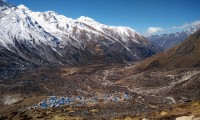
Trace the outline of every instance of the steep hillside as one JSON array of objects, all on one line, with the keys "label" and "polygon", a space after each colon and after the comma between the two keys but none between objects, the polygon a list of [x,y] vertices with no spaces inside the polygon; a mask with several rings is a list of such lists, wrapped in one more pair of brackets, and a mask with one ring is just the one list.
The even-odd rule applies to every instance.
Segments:
[{"label": "steep hillside", "polygon": [[190,36],[184,41],[179,45],[165,52],[161,53],[158,54],[146,59],[137,65],[136,65],[134,69],[141,71],[149,69],[171,69],[178,68],[195,67],[199,67],[200,65],[200,30],[198,30],[198,31]]}]

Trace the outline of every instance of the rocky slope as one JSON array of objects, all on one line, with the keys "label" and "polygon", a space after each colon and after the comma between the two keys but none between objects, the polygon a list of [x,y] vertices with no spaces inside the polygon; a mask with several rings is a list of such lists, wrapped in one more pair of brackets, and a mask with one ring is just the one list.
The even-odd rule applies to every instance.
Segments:
[{"label": "rocky slope", "polygon": [[196,31],[200,29],[200,24],[195,24],[197,25],[193,25],[192,27],[185,30],[181,32],[172,33],[168,34],[154,35],[147,37],[146,38],[155,44],[159,46],[165,50],[167,50],[173,47],[174,47],[179,44],[188,37],[192,34],[196,32]]},{"label": "rocky slope", "polygon": [[130,86],[133,90],[137,91],[142,94],[159,95],[171,98],[172,97],[175,101],[179,100],[184,101],[188,101],[195,100],[200,98],[200,92],[199,88],[200,78],[199,80],[200,72],[199,70],[200,66],[200,30],[198,30],[179,45],[169,50],[162,53],[157,54],[151,57],[144,60],[136,65],[132,65],[121,71],[122,75],[126,77],[116,83],[121,85]]}]

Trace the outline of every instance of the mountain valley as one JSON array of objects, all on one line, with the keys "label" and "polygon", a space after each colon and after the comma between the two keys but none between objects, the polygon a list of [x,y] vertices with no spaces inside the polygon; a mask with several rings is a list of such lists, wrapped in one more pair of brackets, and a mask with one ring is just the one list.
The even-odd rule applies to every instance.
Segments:
[{"label": "mountain valley", "polygon": [[98,22],[91,18],[82,16],[76,19],[68,18],[53,11],[41,12],[35,12],[23,5],[15,6],[4,1],[0,0],[0,120],[85,120],[108,120],[106,119],[116,120],[200,120],[200,114],[200,34],[199,25],[184,31],[184,32],[145,37],[133,29],[128,27],[118,26],[109,26]]}]

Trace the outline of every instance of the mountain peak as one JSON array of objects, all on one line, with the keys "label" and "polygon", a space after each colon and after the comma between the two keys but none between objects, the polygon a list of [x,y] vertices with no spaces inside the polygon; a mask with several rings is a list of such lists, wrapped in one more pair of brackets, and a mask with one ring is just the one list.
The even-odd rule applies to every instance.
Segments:
[{"label": "mountain peak", "polygon": [[18,9],[25,10],[29,10],[29,8],[28,8],[24,5],[20,4],[22,5],[17,6]]},{"label": "mountain peak", "polygon": [[84,16],[80,16],[80,17],[76,19],[81,22],[82,21],[95,21],[95,20],[89,17]]},{"label": "mountain peak", "polygon": [[47,11],[43,13],[45,13],[51,15],[56,15],[58,14],[54,11]]}]

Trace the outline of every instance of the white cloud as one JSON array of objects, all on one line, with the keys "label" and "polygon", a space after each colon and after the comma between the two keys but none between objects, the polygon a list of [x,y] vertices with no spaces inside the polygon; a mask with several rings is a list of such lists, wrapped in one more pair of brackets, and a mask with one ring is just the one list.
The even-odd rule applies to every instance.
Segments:
[{"label": "white cloud", "polygon": [[146,34],[149,35],[151,35],[159,32],[163,32],[165,30],[163,28],[159,27],[149,27],[147,30]]},{"label": "white cloud", "polygon": [[199,25],[200,24],[200,20],[196,20],[198,21],[195,21],[191,23],[186,23],[180,26],[175,26],[171,27],[174,29],[185,29],[189,27],[196,26],[194,25]]}]

